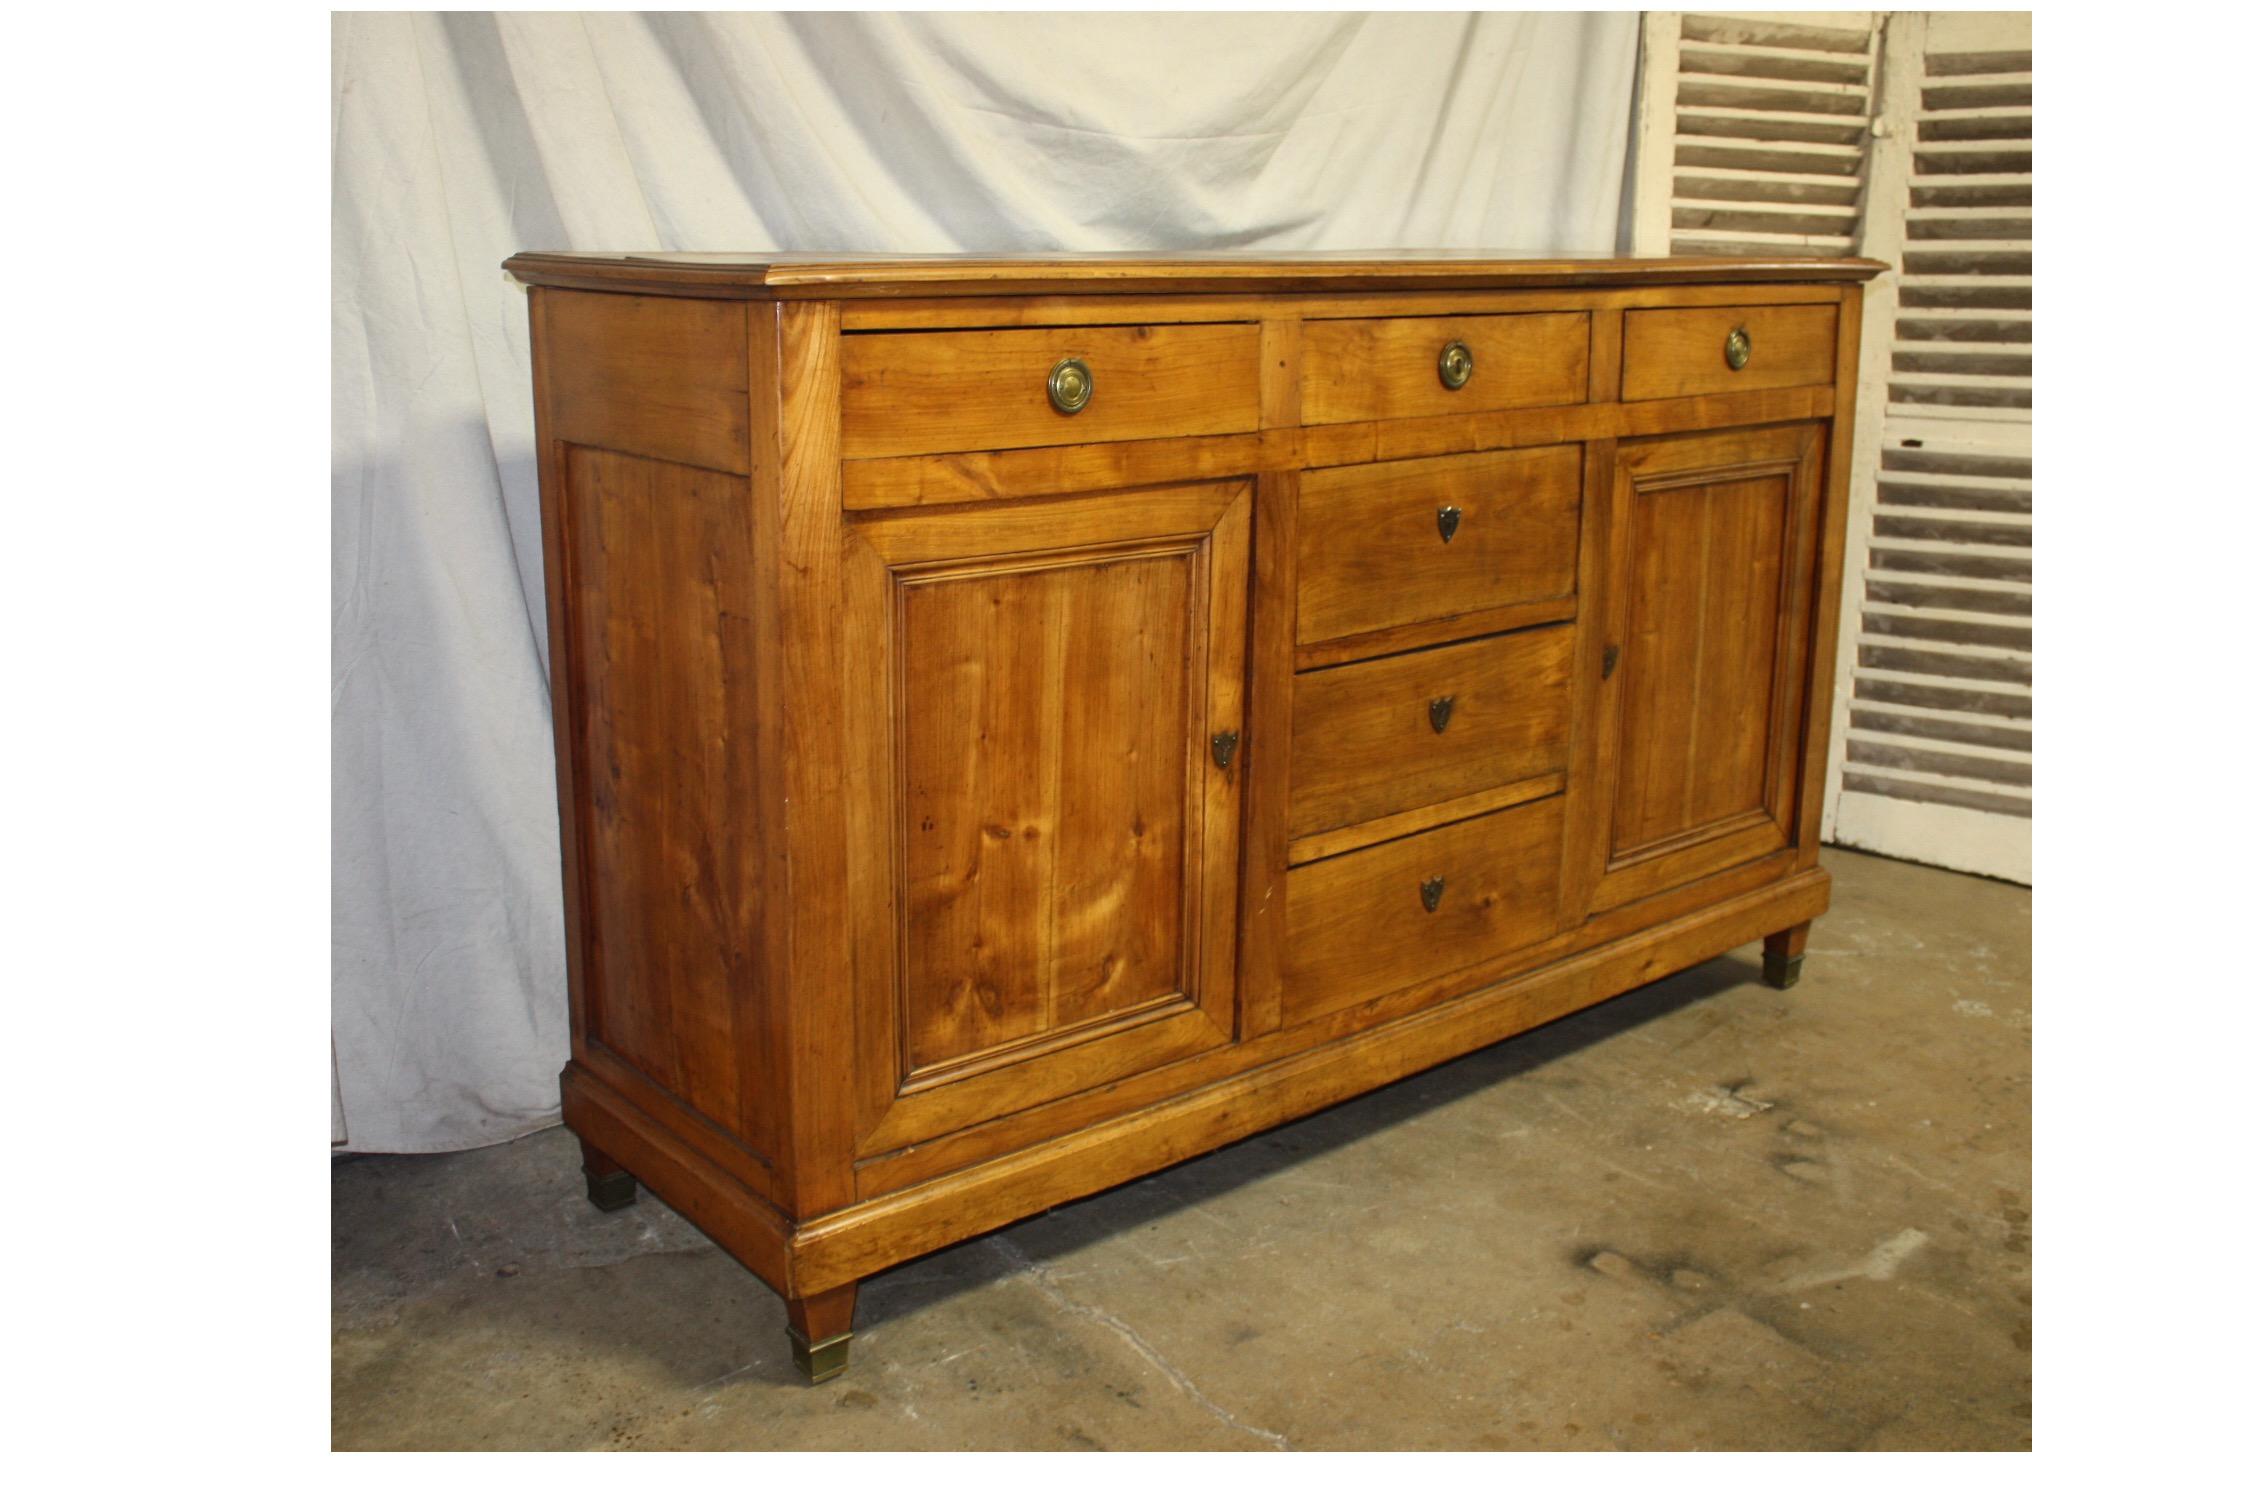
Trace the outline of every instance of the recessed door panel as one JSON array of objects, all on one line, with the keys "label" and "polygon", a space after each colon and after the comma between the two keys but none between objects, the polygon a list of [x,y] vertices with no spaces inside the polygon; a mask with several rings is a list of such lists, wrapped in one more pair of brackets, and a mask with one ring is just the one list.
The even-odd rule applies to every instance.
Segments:
[{"label": "recessed door panel", "polygon": [[1163,553],[1067,558],[1033,568],[978,570],[905,582],[900,615],[905,853],[901,1004],[910,1073],[1188,995],[1184,966],[1185,835],[1199,775],[1187,762],[1198,630],[1190,611],[1202,559],[1187,545]]},{"label": "recessed door panel", "polygon": [[881,1153],[1225,1043],[1234,1033],[1237,760],[1216,756],[1216,738],[1241,736],[1250,486],[1232,482],[938,514],[902,513],[854,525],[849,582],[873,628],[846,642],[856,710],[883,748],[851,781],[865,925],[857,956],[863,1154]]},{"label": "recessed door panel", "polygon": [[1624,726],[1613,818],[1613,855],[1618,858],[1764,808],[1784,539],[1791,499],[1786,474],[1772,473],[1748,479],[1638,491],[1631,502],[1632,547],[1628,625],[1622,660]]},{"label": "recessed door panel", "polygon": [[1598,722],[1580,796],[1598,801],[1596,849],[1579,853],[1588,911],[1603,910],[1791,846],[1805,693],[1823,425],[1807,424],[1620,445],[1604,525],[1607,542]]}]

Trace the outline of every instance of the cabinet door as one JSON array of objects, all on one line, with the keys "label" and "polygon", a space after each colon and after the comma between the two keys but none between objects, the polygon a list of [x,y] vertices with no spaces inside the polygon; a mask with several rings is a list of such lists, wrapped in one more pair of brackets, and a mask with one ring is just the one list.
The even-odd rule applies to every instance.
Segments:
[{"label": "cabinet door", "polygon": [[848,779],[853,823],[861,1154],[882,1153],[1219,1045],[1235,1035],[1234,946],[1250,484],[1230,482],[858,521],[850,531],[846,660],[851,744],[862,761]]},{"label": "cabinet door", "polygon": [[1792,846],[1807,676],[1824,424],[1802,425],[1621,444],[1607,501],[1598,716],[1584,787],[1598,807],[1587,828],[1604,833],[1580,858],[1585,912],[1604,910]]}]

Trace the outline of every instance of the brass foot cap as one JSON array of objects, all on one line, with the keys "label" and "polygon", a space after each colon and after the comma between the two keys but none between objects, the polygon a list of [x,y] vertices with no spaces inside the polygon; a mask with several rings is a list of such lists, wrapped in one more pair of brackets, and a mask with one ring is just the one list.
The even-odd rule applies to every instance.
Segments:
[{"label": "brass foot cap", "polygon": [[794,1364],[810,1383],[819,1384],[839,1376],[847,1370],[851,1333],[845,1333],[818,1343],[810,1343],[798,1332],[787,1327]]},{"label": "brass foot cap", "polygon": [[1779,990],[1786,990],[1796,985],[1800,979],[1804,957],[1796,955],[1791,957],[1765,952],[1763,960],[1764,979],[1772,987]]}]

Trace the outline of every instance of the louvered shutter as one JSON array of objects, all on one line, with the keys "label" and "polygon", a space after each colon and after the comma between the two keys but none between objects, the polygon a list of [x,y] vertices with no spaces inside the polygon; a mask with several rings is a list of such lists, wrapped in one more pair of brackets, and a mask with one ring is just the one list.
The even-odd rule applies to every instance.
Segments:
[{"label": "louvered shutter", "polygon": [[2029,18],[2023,13],[1649,14],[1645,20],[1632,243],[1636,254],[1869,254],[1898,267],[1867,290],[1859,449],[1851,478],[1849,547],[1825,827],[1828,840],[1954,868],[2027,881],[2032,778],[2031,483],[2031,70]]},{"label": "louvered shutter", "polygon": [[1881,408],[1852,479],[1853,506],[1830,805],[1830,837],[1844,844],[2014,880],[2029,880],[2033,769],[2032,482],[2032,62],[2027,14],[1962,13],[1892,15],[1886,29],[1883,95],[1863,249],[1901,267],[1881,296],[1866,343],[1885,373],[1867,372],[1865,413]]},{"label": "louvered shutter", "polygon": [[1651,12],[1644,22],[1633,251],[1645,255],[1842,255],[1855,253],[1875,78],[1875,17],[1860,13],[1808,16]]}]

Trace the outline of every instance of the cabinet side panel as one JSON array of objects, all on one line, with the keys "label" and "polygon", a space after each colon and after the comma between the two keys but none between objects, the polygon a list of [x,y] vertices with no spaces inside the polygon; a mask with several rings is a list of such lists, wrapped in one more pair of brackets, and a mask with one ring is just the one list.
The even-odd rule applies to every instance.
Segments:
[{"label": "cabinet side panel", "polygon": [[743,305],[730,302],[544,290],[544,335],[547,346],[546,423],[552,439],[744,475],[750,467],[749,377]]},{"label": "cabinet side panel", "polygon": [[569,579],[568,647],[577,691],[570,737],[577,782],[583,937],[587,966],[583,1003],[584,1037],[628,1062],[651,1082],[733,1135],[746,1115],[736,1036],[739,1002],[759,986],[758,773],[754,736],[753,557],[748,489],[741,477],[566,444],[560,469]]}]

